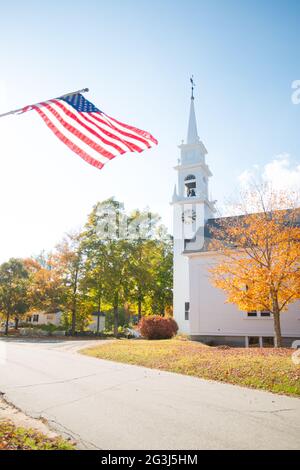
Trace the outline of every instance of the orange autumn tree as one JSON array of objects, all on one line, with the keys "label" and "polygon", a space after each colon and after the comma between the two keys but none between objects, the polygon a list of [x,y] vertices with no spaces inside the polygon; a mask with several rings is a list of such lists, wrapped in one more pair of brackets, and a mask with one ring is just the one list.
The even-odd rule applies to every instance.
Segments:
[{"label": "orange autumn tree", "polygon": [[29,286],[27,295],[31,312],[36,311],[54,312],[61,308],[64,299],[61,279],[52,259],[51,254],[44,259],[39,260],[31,258],[24,260],[24,264],[29,274]]},{"label": "orange autumn tree", "polygon": [[286,311],[289,305],[300,298],[300,210],[297,206],[298,197],[293,192],[276,192],[266,185],[261,187],[255,186],[241,194],[241,202],[235,205],[235,209],[242,215],[217,219],[212,235],[211,249],[218,253],[217,262],[211,269],[212,282],[215,286],[224,290],[227,296],[227,302],[236,304],[241,311],[258,310],[268,310],[273,314],[274,326],[274,347],[282,347],[281,324],[281,314]]}]

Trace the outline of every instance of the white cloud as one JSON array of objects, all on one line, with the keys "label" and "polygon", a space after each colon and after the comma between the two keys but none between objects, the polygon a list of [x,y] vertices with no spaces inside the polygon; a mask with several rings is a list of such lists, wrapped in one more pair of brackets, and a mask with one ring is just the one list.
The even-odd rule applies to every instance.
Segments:
[{"label": "white cloud", "polygon": [[290,189],[299,191],[300,187],[300,164],[296,164],[291,161],[290,155],[285,153],[277,156],[268,163],[263,166],[254,165],[251,169],[247,169],[238,176],[239,185],[243,187],[247,186],[253,182],[262,182],[260,183],[269,182],[275,190],[280,190]]},{"label": "white cloud", "polygon": [[252,180],[255,179],[254,170],[247,170],[249,169],[245,170],[238,176],[238,179],[240,186],[244,187],[251,183]]},{"label": "white cloud", "polygon": [[291,99],[293,104],[298,105],[300,104],[300,80],[294,80],[292,84],[292,89],[296,90],[292,93]]},{"label": "white cloud", "polygon": [[273,186],[279,189],[287,189],[285,188],[299,189],[300,185],[300,164],[296,165],[291,163],[290,157],[287,153],[278,157],[271,162],[265,165],[264,170],[263,176],[264,180],[272,182]]}]

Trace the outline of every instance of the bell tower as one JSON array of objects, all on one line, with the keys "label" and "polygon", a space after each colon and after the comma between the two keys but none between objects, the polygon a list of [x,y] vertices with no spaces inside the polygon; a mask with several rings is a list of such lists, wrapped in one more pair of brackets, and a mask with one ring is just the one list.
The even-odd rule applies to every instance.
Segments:
[{"label": "bell tower", "polygon": [[191,99],[186,143],[182,142],[179,146],[180,152],[180,158],[175,169],[178,175],[178,182],[175,186],[172,200],[173,210],[173,225],[174,247],[173,261],[174,267],[174,317],[179,327],[179,332],[189,334],[189,278],[188,259],[183,253],[189,251],[197,251],[203,247],[204,239],[204,226],[207,220],[214,217],[215,209],[214,205],[215,201],[209,201],[208,181],[212,174],[206,162],[207,150],[198,136],[197,126],[194,103],[194,81],[191,77]]}]

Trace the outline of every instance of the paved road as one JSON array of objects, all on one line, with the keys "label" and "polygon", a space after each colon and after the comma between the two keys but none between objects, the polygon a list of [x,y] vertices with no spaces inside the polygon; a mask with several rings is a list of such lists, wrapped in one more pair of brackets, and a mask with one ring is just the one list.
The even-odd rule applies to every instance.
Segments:
[{"label": "paved road", "polygon": [[0,390],[8,400],[31,416],[46,418],[54,429],[77,440],[80,448],[97,449],[268,449],[300,449],[300,400],[263,392],[135,366],[124,365],[79,355],[76,350],[91,342],[48,342],[44,343],[9,341],[0,340],[0,352],[6,350],[6,360],[0,359]]}]

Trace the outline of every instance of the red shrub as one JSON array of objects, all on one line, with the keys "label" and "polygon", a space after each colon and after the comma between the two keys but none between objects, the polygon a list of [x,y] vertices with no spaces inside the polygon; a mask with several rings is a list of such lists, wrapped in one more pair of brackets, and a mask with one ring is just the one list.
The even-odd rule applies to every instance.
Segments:
[{"label": "red shrub", "polygon": [[147,316],[142,318],[139,323],[138,327],[140,332],[142,336],[148,339],[167,339],[171,338],[176,335],[178,329],[178,325],[174,319],[169,317],[167,318],[156,315],[151,316]]}]

